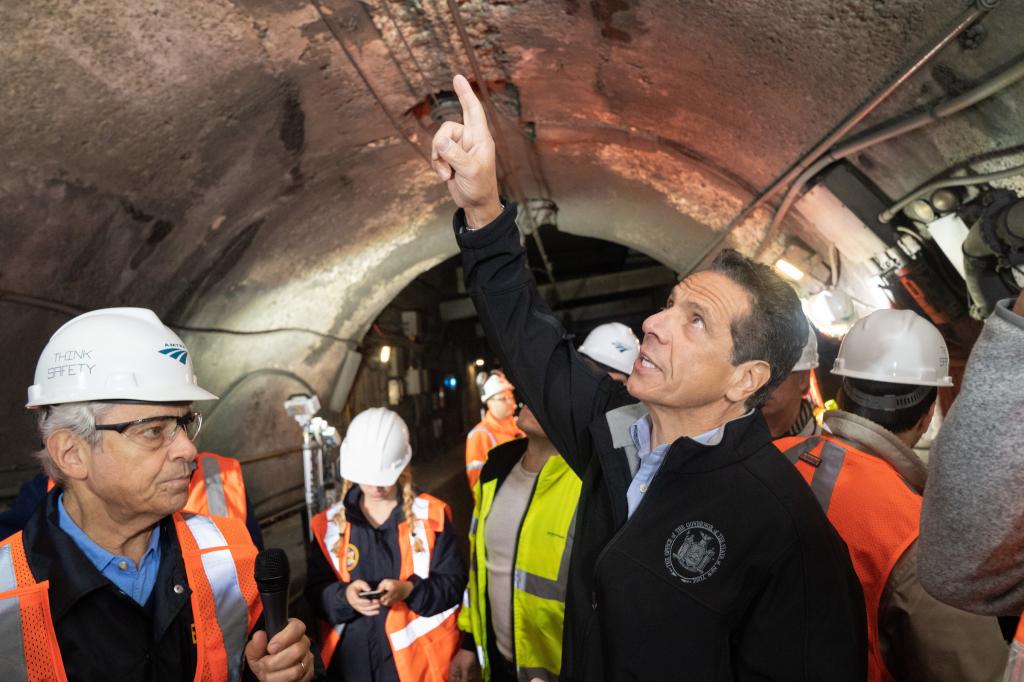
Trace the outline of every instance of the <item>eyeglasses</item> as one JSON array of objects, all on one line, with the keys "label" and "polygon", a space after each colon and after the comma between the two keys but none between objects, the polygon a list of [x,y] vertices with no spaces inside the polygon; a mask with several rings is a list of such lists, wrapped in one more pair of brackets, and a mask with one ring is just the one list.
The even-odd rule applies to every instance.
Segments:
[{"label": "eyeglasses", "polygon": [[117,432],[132,442],[149,450],[156,450],[168,446],[175,438],[179,431],[183,431],[189,440],[194,440],[200,431],[202,423],[202,415],[198,412],[190,412],[181,416],[156,416],[125,422],[113,424],[96,425],[95,429],[101,431],[105,430]]}]

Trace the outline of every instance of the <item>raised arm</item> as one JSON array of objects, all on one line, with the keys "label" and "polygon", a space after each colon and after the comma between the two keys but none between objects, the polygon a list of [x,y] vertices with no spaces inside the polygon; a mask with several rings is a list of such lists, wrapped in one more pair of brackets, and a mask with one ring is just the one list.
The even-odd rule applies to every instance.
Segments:
[{"label": "raised arm", "polygon": [[494,145],[481,104],[464,77],[456,76],[453,85],[463,107],[464,125],[446,121],[433,140],[433,164],[459,208],[453,223],[462,254],[466,283],[492,348],[498,353],[520,396],[528,403],[548,435],[572,467],[582,475],[590,453],[588,426],[614,400],[621,404],[629,399],[621,385],[589,367],[576,353],[572,339],[538,293],[515,222],[516,208],[512,203],[502,207],[497,188]]},{"label": "raised arm", "polygon": [[929,480],[924,494],[919,552],[919,573],[922,586],[937,599],[966,610],[989,615],[1019,615],[1024,609],[1024,416],[1024,292],[1011,310],[1008,300],[998,304],[972,351],[958,398],[949,413],[931,450]]}]

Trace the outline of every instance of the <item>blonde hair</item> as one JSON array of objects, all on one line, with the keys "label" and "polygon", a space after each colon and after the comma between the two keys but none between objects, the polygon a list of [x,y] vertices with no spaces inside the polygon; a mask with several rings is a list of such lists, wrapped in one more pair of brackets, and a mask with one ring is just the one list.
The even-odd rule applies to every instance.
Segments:
[{"label": "blonde hair", "polygon": [[[396,487],[399,494],[404,520],[411,523],[414,517],[413,512],[413,505],[415,498],[411,469],[407,466],[400,475],[396,483]],[[347,522],[344,501],[351,489],[356,484],[348,479],[343,479],[339,499],[342,503],[335,517],[336,523],[340,526]]]}]

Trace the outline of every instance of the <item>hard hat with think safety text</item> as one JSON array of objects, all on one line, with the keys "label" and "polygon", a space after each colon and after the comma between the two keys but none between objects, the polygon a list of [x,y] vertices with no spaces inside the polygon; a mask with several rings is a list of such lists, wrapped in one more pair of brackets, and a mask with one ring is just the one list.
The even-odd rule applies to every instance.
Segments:
[{"label": "hard hat with think safety text", "polygon": [[884,309],[876,311],[857,321],[844,338],[832,371],[835,375],[882,382],[922,386],[953,386],[949,371],[949,356],[946,344],[940,332],[932,323],[912,311]]},{"label": "hard hat with think safety text", "polygon": [[485,403],[492,398],[505,391],[514,391],[514,387],[501,372],[491,372],[491,374],[484,383],[481,395],[481,401]]},{"label": "hard hat with think safety text", "polygon": [[579,348],[578,352],[614,371],[628,375],[632,372],[634,363],[640,352],[640,343],[636,336],[630,328],[622,323],[613,322],[600,325],[592,330]]},{"label": "hard hat with think safety text", "polygon": [[84,401],[190,402],[218,398],[198,385],[191,356],[180,337],[162,323],[153,311],[141,308],[106,308],[82,314],[67,322],[53,334],[38,360],[33,385],[28,388],[28,408]]},{"label": "hard hat with think safety text", "polygon": [[384,487],[393,485],[411,460],[412,453],[407,426],[398,414],[385,408],[370,408],[358,414],[350,424],[340,448],[340,474],[343,479],[359,484]]},{"label": "hard hat with think safety text", "polygon": [[819,367],[818,345],[816,333],[812,325],[808,322],[808,339],[803,349],[800,357],[798,361],[791,370],[792,372],[809,370]]}]

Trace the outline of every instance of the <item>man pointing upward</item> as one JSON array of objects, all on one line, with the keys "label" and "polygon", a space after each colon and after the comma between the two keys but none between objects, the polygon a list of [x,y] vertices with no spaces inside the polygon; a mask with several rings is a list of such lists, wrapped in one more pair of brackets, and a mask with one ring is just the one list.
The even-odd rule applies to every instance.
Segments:
[{"label": "man pointing upward", "polygon": [[515,224],[516,206],[501,203],[497,187],[494,146],[482,107],[465,78],[457,75],[453,85],[463,107],[464,123],[445,122],[434,137],[431,162],[460,208],[453,221],[470,292],[492,347],[556,447],[583,481],[567,591],[562,680],[662,680],[677,673],[694,680],[864,680],[866,667],[864,602],[846,550],[801,477],[775,450],[759,408],[798,359],[808,331],[796,294],[767,267],[728,249],[706,270],[688,276],[673,289],[665,307],[645,320],[642,348],[626,387],[590,367],[577,353],[568,335],[538,294]]}]

